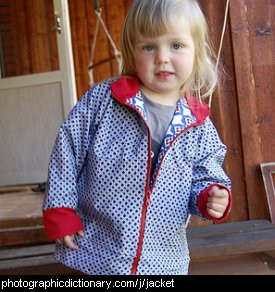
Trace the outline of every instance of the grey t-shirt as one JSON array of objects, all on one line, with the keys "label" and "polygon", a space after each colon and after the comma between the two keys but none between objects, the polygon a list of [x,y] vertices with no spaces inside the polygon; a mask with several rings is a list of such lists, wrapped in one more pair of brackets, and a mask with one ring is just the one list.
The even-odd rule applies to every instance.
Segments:
[{"label": "grey t-shirt", "polygon": [[157,103],[150,100],[145,96],[143,95],[145,105],[145,109],[147,117],[147,122],[151,132],[152,140],[152,150],[151,154],[152,156],[152,160],[151,177],[153,174],[158,160],[158,156],[162,143],[174,114],[176,106],[168,106]]}]

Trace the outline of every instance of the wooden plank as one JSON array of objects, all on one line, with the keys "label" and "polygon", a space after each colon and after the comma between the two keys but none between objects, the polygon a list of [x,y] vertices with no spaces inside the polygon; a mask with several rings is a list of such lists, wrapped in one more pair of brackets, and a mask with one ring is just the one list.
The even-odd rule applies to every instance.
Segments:
[{"label": "wooden plank", "polygon": [[[20,70],[17,75],[18,76],[28,74],[32,74],[33,72],[31,50],[30,44],[30,40],[28,36],[29,28],[28,21],[27,10],[26,6],[27,4],[25,0],[17,0],[13,2],[16,4],[14,6],[13,4],[13,9],[15,17],[13,21],[16,22],[16,29],[17,35],[16,33],[15,37],[18,42],[18,47],[20,43],[20,46],[17,52],[18,56],[18,60],[22,63],[18,66],[18,70]],[[23,30],[22,32],[22,28],[26,28]]]},{"label": "wooden plank", "polygon": [[53,4],[53,0],[47,0],[45,9],[46,9],[47,22],[48,28],[48,32],[49,48],[51,71],[55,71],[60,70],[59,65],[58,47],[57,44],[57,32],[53,29],[55,26],[55,13]]},{"label": "wooden plank", "polygon": [[206,259],[212,257],[220,257],[244,254],[257,252],[270,251],[275,250],[275,225],[267,220],[256,220],[252,221],[248,221],[220,224],[216,224],[212,226],[204,227],[195,227],[187,230],[187,236],[189,244],[191,259]]},{"label": "wooden plank", "polygon": [[[220,62],[220,66],[219,85],[213,97],[211,114],[211,118],[217,129],[222,140],[227,145],[227,153],[224,167],[232,182],[232,193],[234,198],[234,202],[231,213],[227,221],[243,221],[249,219],[246,189],[242,148],[242,141],[241,130],[239,120],[239,113],[238,98],[236,86],[234,60],[230,25],[230,19],[228,19]],[[206,16],[209,27],[210,36],[216,53],[219,47],[224,19],[226,1],[222,0],[216,1],[200,0],[203,11]]]},{"label": "wooden plank", "polygon": [[[253,65],[253,71],[255,79],[255,90],[257,97],[257,115],[255,118],[256,125],[260,128],[259,144],[263,157],[263,162],[273,162],[275,159],[274,153],[275,143],[275,135],[269,135],[274,131],[275,117],[274,113],[275,109],[275,101],[274,103],[275,90],[274,77],[275,79],[274,61],[275,53],[274,49],[275,37],[274,31],[275,23],[275,19],[274,15],[275,11],[274,2],[272,5],[272,1],[268,0],[260,1],[261,5],[258,5],[258,1],[249,1],[248,15],[250,22],[250,47]],[[260,174],[258,164],[258,174]]]},{"label": "wooden plank", "polygon": [[15,38],[16,20],[11,17],[13,11],[11,3],[6,1],[1,1],[1,7],[0,12],[3,23],[1,23],[1,51],[3,59],[3,63],[1,67],[2,71],[2,77],[8,77],[12,76],[17,75],[20,68],[20,66],[17,66],[18,61],[17,58],[17,48],[18,44]]},{"label": "wooden plank", "polygon": [[42,226],[34,226],[30,227],[24,227],[14,228],[4,229],[0,229],[0,246],[4,247],[5,246],[25,245],[49,242],[47,237],[44,231],[44,227]]},{"label": "wooden plank", "polygon": [[[5,220],[11,219],[28,218],[37,218],[42,217],[42,208],[44,197],[44,195],[40,193],[28,192],[22,193],[16,193],[2,194],[0,197],[0,221]],[[29,203],[32,202],[32,204]]]},{"label": "wooden plank", "polygon": [[0,250],[0,275],[65,275],[72,275],[77,272],[58,263],[54,260],[53,255],[55,249],[55,245],[51,244],[47,245],[31,246],[29,247],[15,248]]},{"label": "wooden plank", "polygon": [[0,249],[0,262],[5,260],[9,260],[22,258],[40,256],[51,255],[54,253],[55,249],[55,245],[53,244],[49,244],[47,245],[43,245],[27,247],[18,248],[4,249]]},{"label": "wooden plank", "polygon": [[87,17],[86,6],[85,1],[70,0],[68,1],[69,7],[70,19],[72,39],[72,43],[74,60],[76,81],[77,91],[77,95],[79,99],[86,91],[89,87],[88,80],[88,76],[86,70],[87,65],[89,61],[89,43],[90,41],[88,32],[90,23],[87,21]]},{"label": "wooden plank", "polygon": [[[126,13],[125,5],[123,1],[118,1],[106,0],[106,4],[108,8],[107,12],[106,10],[107,16],[107,24],[110,29],[110,34],[111,34],[116,45],[119,50],[121,50],[120,45],[120,36],[122,27]],[[111,61],[111,75],[114,76],[118,75],[119,72],[118,67],[118,63],[116,60],[112,60],[114,61]],[[110,45],[109,44],[110,55],[114,55],[114,50],[112,49]]]},{"label": "wooden plank", "polygon": [[13,193],[26,192],[30,192],[34,189],[38,188],[38,185],[16,185],[18,186],[14,186],[0,187],[0,197],[3,194]]},{"label": "wooden plank", "polygon": [[[271,153],[275,145],[274,134],[271,138],[270,132],[271,131],[268,121],[275,120],[270,116],[274,116],[274,101],[272,104],[270,86],[264,87],[261,85],[269,83],[274,87],[274,72],[272,72],[272,63],[275,63],[270,58],[270,52],[265,44],[271,36],[261,37],[261,41],[257,35],[257,23],[260,21],[264,26],[274,22],[269,14],[267,7],[267,1],[244,1],[232,0],[230,3],[230,13],[232,28],[232,35],[234,52],[238,97],[242,135],[245,175],[249,214],[249,219],[269,218],[268,208],[261,176],[259,166],[266,158],[275,155]],[[264,62],[259,60],[259,56],[263,56],[271,66],[262,66]],[[257,42],[261,42],[262,46],[255,46],[255,38],[258,38]],[[262,134],[269,129],[268,137]],[[263,102],[265,105],[265,111],[263,111]],[[264,139],[268,146],[264,146]],[[266,82],[262,81],[266,78]]]},{"label": "wooden plank", "polygon": [[24,227],[43,226],[43,221],[42,217],[36,217],[34,218],[22,218],[8,219],[0,220],[0,229],[1,229],[17,228]]},{"label": "wooden plank", "polygon": [[56,264],[56,261],[54,260],[52,255],[47,255],[43,256],[38,256],[27,258],[18,259],[14,260],[6,260],[0,261],[0,270],[3,269],[9,269],[20,268],[33,267],[47,265],[51,265]]},{"label": "wooden plank", "polygon": [[193,240],[191,239],[218,236],[222,236],[228,234],[241,233],[254,232],[266,230],[275,229],[275,225],[273,225],[270,221],[266,220],[252,220],[254,221],[249,221],[237,222],[222,224],[215,224],[211,226],[198,227],[190,228],[187,229],[187,235],[188,239]]},{"label": "wooden plank", "polygon": [[48,29],[47,21],[47,17],[45,8],[46,2],[43,0],[30,0],[26,2],[26,10],[25,10],[28,23],[28,31],[25,31],[29,39],[29,43],[31,51],[30,57],[32,58],[31,65],[32,63],[32,73],[36,73],[47,72],[51,71],[51,61],[49,49]]},{"label": "wooden plank", "polygon": [[[97,62],[103,59],[105,59],[109,58],[112,54],[110,51],[109,42],[106,35],[105,34],[103,29],[101,25],[100,27],[97,39],[97,43],[95,51],[95,61]],[[111,67],[111,62],[104,63],[106,64],[101,65],[94,69],[94,74],[95,82],[99,82],[107,78],[112,76]],[[108,30],[110,30],[110,27],[108,27],[107,20],[107,12],[109,8],[105,0],[100,2],[100,3],[102,10],[102,16],[104,21],[107,26]],[[92,9],[90,10],[93,14],[94,13]],[[91,38],[90,43],[93,42]],[[93,19],[96,19],[95,15]]]},{"label": "wooden plank", "polygon": [[274,250],[275,244],[275,228],[270,230],[266,230],[254,232],[247,233],[243,233],[225,234],[220,237],[205,237],[194,239],[189,242],[189,246],[191,259],[206,258],[234,255],[259,252],[266,251],[270,251]]},{"label": "wooden plank", "polygon": [[10,275],[31,275],[29,276],[38,275],[54,275],[52,276],[61,275],[77,275],[77,272],[60,264],[55,263],[55,264],[46,265],[40,266],[36,266],[32,267],[32,266],[20,268],[6,269],[0,270],[0,274],[9,276]]}]

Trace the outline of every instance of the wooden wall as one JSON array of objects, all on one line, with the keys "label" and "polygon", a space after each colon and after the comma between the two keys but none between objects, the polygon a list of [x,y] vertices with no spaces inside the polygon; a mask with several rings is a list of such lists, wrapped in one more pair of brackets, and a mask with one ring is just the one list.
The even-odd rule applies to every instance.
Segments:
[{"label": "wooden wall", "polygon": [[[220,135],[223,141],[227,146],[228,150],[225,163],[225,169],[232,181],[232,193],[234,198],[232,210],[229,221],[240,221],[250,219],[248,211],[247,192],[245,182],[241,127],[239,119],[238,96],[235,81],[236,81],[234,60],[232,43],[230,18],[229,18],[225,36],[221,58],[221,65],[222,67],[219,86],[214,95],[212,103],[212,119],[217,128]],[[220,41],[224,19],[225,7],[225,0],[215,0],[209,1],[205,0],[201,0],[201,5],[207,18],[212,42],[217,51]],[[267,200],[263,200],[264,204]]]},{"label": "wooden wall", "polygon": [[[81,97],[84,92],[89,88],[89,81],[87,73],[87,67],[90,61],[90,56],[91,46],[94,34],[96,21],[96,14],[95,14],[92,0],[68,0],[69,4],[72,37],[75,66],[75,70],[77,86],[78,97]],[[100,6],[102,9],[103,18],[116,44],[119,49],[120,32],[127,10],[132,0],[120,0],[116,1],[108,0],[100,0]],[[101,26],[97,40],[94,59],[94,63],[101,61],[112,56],[113,54],[113,50],[103,31]],[[105,78],[117,75],[118,71],[117,67],[117,63],[115,60],[98,66],[94,70],[95,83]]]},{"label": "wooden wall", "polygon": [[[222,60],[226,73],[216,96],[213,111],[213,118],[219,129],[220,133],[228,147],[228,156],[225,164],[233,183],[234,207],[232,211],[231,220],[269,218],[266,196],[260,169],[260,163],[275,161],[275,135],[271,134],[275,124],[274,80],[275,74],[274,66],[275,42],[274,30],[275,24],[275,2],[270,0],[257,1],[253,0],[231,0],[230,7],[230,17],[223,51]],[[222,13],[213,12],[224,12],[225,1],[214,0],[210,1],[203,0],[203,5],[205,12],[208,16],[212,34],[216,46],[217,46],[222,25]]]},{"label": "wooden wall", "polygon": [[275,161],[275,137],[274,133],[275,117],[275,86],[274,82],[275,78],[275,36],[274,32],[275,24],[275,0],[249,1],[238,1],[234,0],[231,6],[231,29],[235,70],[237,96],[239,112],[239,122],[241,126],[241,131],[245,180],[249,218],[268,217],[268,212],[265,202],[265,194],[259,168],[259,163]]},{"label": "wooden wall", "polygon": [[[212,119],[217,127],[222,139],[228,147],[228,153],[225,164],[225,168],[232,180],[233,188],[233,208],[229,221],[238,221],[265,218],[270,218],[259,163],[275,161],[275,141],[274,128],[275,123],[274,80],[275,75],[274,71],[275,39],[274,33],[275,19],[275,0],[231,0],[229,17],[221,59],[224,72],[221,77],[220,85],[214,96],[212,111]],[[89,53],[94,30],[95,18],[91,0],[69,0],[77,83],[79,97],[88,89],[88,76],[86,72],[86,67],[89,62]],[[101,0],[100,3],[103,9],[105,21],[117,45],[119,46],[119,35],[124,17],[131,0]],[[213,44],[217,48],[219,44],[225,12],[226,0],[199,0],[208,21]],[[96,62],[111,56],[112,50],[101,30],[98,40],[95,58]],[[115,61],[105,64],[95,69],[95,77],[97,81],[117,74]],[[200,225],[200,221],[195,220],[193,224]]]}]

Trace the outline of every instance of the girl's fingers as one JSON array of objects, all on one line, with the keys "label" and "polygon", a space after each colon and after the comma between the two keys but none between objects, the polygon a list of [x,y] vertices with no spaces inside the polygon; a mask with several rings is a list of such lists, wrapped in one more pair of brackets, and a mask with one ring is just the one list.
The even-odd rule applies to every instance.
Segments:
[{"label": "girl's fingers", "polygon": [[77,250],[78,248],[78,246],[73,242],[74,238],[74,235],[68,235],[70,236],[65,236],[64,239],[64,244],[69,248],[73,250]]},{"label": "girl's fingers", "polygon": [[63,238],[60,238],[56,240],[57,243],[61,245],[63,244]]},{"label": "girl's fingers", "polygon": [[223,212],[219,212],[212,209],[207,208],[207,211],[210,216],[217,219],[221,218],[223,216]]},{"label": "girl's fingers", "polygon": [[209,192],[210,197],[223,199],[224,198],[228,198],[228,192],[224,189],[220,189],[216,186],[214,186]]},{"label": "girl's fingers", "polygon": [[[63,237],[56,240],[57,243],[62,245],[63,244],[67,246],[69,248],[73,250],[78,250],[79,248],[74,242],[75,235],[73,233],[72,235],[68,235]],[[84,232],[82,231],[78,231],[80,232],[75,233],[81,237],[84,237]]]},{"label": "girl's fingers", "polygon": [[224,213],[225,209],[226,211],[227,205],[228,204],[222,204],[218,203],[208,202],[207,204],[207,208],[210,209],[215,210],[213,211]]},{"label": "girl's fingers", "polygon": [[84,237],[84,232],[83,231],[79,231],[77,234],[81,237]]}]

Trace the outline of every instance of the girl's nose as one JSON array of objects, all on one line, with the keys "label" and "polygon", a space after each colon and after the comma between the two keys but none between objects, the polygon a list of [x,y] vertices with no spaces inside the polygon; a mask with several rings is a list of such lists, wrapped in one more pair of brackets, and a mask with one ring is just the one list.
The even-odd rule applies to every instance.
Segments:
[{"label": "girl's nose", "polygon": [[155,63],[158,64],[162,64],[169,63],[170,58],[169,56],[169,52],[165,49],[159,49],[156,53]]}]

